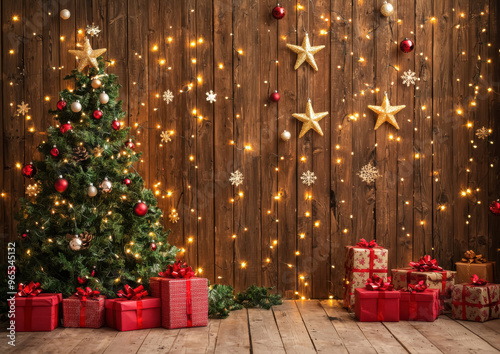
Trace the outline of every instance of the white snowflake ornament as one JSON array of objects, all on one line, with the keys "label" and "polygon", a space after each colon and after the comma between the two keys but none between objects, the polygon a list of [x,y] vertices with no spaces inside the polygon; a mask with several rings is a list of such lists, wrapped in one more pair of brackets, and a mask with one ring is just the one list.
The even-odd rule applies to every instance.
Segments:
[{"label": "white snowflake ornament", "polygon": [[17,105],[17,107],[18,107],[16,112],[16,116],[23,115],[23,116],[27,114],[30,109],[29,105],[23,101],[22,101],[20,105]]},{"label": "white snowflake ornament", "polygon": [[163,100],[168,104],[172,102],[173,102],[174,95],[173,94],[170,90],[165,90],[163,94]]},{"label": "white snowflake ornament", "polygon": [[490,134],[491,134],[492,130],[484,127],[484,125],[482,128],[478,129],[477,130],[475,134],[480,139],[487,139]]},{"label": "white snowflake ornament", "polygon": [[403,85],[405,85],[406,84],[408,88],[411,85],[409,84],[415,85],[417,80],[418,81],[421,79],[417,77],[415,72],[413,72],[410,70],[406,71],[408,72],[404,72],[404,73],[401,77],[401,78],[403,81]]},{"label": "white snowflake ornament", "polygon": [[207,98],[206,100],[213,104],[216,100],[216,96],[217,94],[213,92],[213,90],[208,91],[210,92],[206,92]]},{"label": "white snowflake ornament", "polygon": [[93,22],[92,25],[87,25],[86,29],[86,33],[92,37],[96,36],[97,37],[101,31],[98,26],[95,26]]},{"label": "white snowflake ornament", "polygon": [[238,186],[243,183],[244,176],[243,175],[239,170],[236,170],[236,171],[230,174],[230,176],[229,180],[233,186]]},{"label": "white snowflake ornament", "polygon": [[172,136],[170,132],[166,131],[164,131],[160,134],[161,140],[161,142],[166,143],[170,142],[172,140],[171,137]]},{"label": "white snowflake ornament", "polygon": [[314,184],[317,178],[314,173],[308,170],[308,171],[303,173],[301,177],[302,183],[308,186]]},{"label": "white snowflake ornament", "polygon": [[378,169],[374,166],[372,165],[372,161],[361,168],[361,171],[356,174],[361,178],[363,182],[365,182],[369,184],[375,182],[376,178],[381,177],[381,175],[379,175]]}]

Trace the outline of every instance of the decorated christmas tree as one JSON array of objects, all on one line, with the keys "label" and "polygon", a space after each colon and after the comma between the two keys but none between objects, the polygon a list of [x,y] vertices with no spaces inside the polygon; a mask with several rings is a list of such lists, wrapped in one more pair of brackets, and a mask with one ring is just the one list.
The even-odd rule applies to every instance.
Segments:
[{"label": "decorated christmas tree", "polygon": [[47,139],[37,148],[46,158],[42,161],[34,161],[23,168],[23,175],[29,179],[30,196],[22,200],[18,228],[21,239],[17,244],[17,280],[22,282],[39,281],[46,292],[61,292],[68,295],[75,292],[76,287],[84,285],[99,289],[104,295],[113,296],[117,290],[127,284],[132,286],[147,283],[149,278],[174,260],[177,249],[167,243],[168,231],[164,230],[160,221],[163,215],[152,192],[144,187],[144,181],[133,167],[141,154],[134,151],[135,147],[133,140],[128,138],[129,128],[123,128],[123,120],[126,114],[122,109],[122,101],[116,101],[120,88],[115,75],[105,73],[106,63],[102,57],[105,49],[93,50],[87,39],[81,50],[69,51],[79,59],[79,65],[66,79],[75,81],[75,90],[63,90],[60,94],[61,99],[52,113],[58,124],[48,128]]}]

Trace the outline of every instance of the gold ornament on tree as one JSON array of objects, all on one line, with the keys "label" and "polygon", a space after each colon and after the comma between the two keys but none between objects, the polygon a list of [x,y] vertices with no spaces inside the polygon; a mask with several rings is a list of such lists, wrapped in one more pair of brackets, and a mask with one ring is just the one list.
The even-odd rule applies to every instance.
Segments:
[{"label": "gold ornament on tree", "polygon": [[88,38],[85,38],[85,42],[82,50],[69,50],[69,53],[75,55],[79,60],[77,70],[82,72],[84,68],[88,66],[92,66],[98,70],[98,65],[97,58],[106,52],[106,48],[99,49],[93,50],[91,46]]},{"label": "gold ornament on tree", "polygon": [[306,113],[294,113],[291,115],[303,123],[301,131],[299,135],[299,138],[303,137],[310,129],[312,129],[322,136],[324,135],[320,126],[318,122],[323,118],[328,115],[328,112],[315,113],[312,106],[310,98],[307,103],[306,109]]},{"label": "gold ornament on tree", "polygon": [[172,209],[168,216],[170,222],[173,223],[177,223],[179,219],[179,215],[176,209]]},{"label": "gold ornament on tree", "polygon": [[287,44],[287,47],[297,54],[297,59],[294,68],[296,71],[306,60],[316,72],[318,68],[314,58],[314,54],[315,54],[326,47],[324,45],[316,46],[311,46],[307,32],[303,40],[302,46],[293,45],[291,44]]},{"label": "gold ornament on tree", "polygon": [[104,150],[99,144],[98,146],[93,149],[92,148],[92,153],[93,153],[95,157],[100,157],[104,151]]},{"label": "gold ornament on tree", "polygon": [[386,1],[385,0],[382,6],[381,5],[380,11],[383,16],[387,17],[392,15],[394,11],[394,6]]},{"label": "gold ornament on tree", "polygon": [[399,130],[399,127],[395,118],[395,114],[397,113],[406,107],[405,105],[395,106],[391,106],[388,97],[386,92],[381,106],[368,105],[368,108],[378,114],[377,121],[374,129],[376,130],[385,122],[392,124],[395,128]]},{"label": "gold ornament on tree", "polygon": [[464,253],[464,258],[462,258],[461,262],[472,263],[484,263],[488,261],[482,257],[482,254],[476,254],[473,250],[469,250]]},{"label": "gold ornament on tree", "polygon": [[30,184],[26,187],[26,194],[30,197],[37,196],[37,194],[39,194],[41,190],[41,187],[36,183],[32,184],[34,185]]}]

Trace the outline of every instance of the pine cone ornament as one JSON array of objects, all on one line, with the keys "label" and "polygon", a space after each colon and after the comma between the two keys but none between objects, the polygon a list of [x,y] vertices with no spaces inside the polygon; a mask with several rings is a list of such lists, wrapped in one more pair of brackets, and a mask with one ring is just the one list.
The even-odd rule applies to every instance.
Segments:
[{"label": "pine cone ornament", "polygon": [[71,241],[72,239],[77,238],[81,241],[81,245],[79,249],[79,250],[88,249],[91,245],[92,239],[93,241],[94,236],[86,231],[85,231],[80,234],[76,236],[71,234],[67,234],[66,236],[67,240]]},{"label": "pine cone ornament", "polygon": [[73,151],[73,160],[80,162],[85,161],[88,157],[88,153],[85,147],[81,146],[80,147],[74,148]]},{"label": "pine cone ornament", "polygon": [[473,250],[469,250],[464,253],[464,258],[462,258],[461,262],[472,263],[485,263],[486,261],[486,259],[482,257],[482,255],[480,254],[476,254]]}]

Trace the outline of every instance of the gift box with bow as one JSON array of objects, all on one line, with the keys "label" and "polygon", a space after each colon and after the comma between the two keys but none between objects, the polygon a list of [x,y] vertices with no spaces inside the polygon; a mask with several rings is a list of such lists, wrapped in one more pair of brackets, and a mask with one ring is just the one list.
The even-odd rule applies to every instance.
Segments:
[{"label": "gift box with bow", "polygon": [[393,290],[393,286],[390,283],[390,276],[386,281],[382,278],[374,274],[372,277],[368,279],[364,288],[355,288],[355,315],[358,320],[362,322],[376,322],[380,321],[393,322],[397,322],[401,319],[399,317],[400,309],[399,311],[400,292]]},{"label": "gift box with bow", "polygon": [[104,325],[105,315],[105,296],[101,295],[99,291],[87,287],[85,288],[77,288],[77,292],[69,298],[63,300],[63,323],[64,327],[95,328],[99,328]]},{"label": "gift box with bow", "polygon": [[48,293],[44,294],[39,283],[31,282],[28,285],[20,284],[17,294],[15,296],[15,327],[17,332],[42,331],[51,331],[58,327],[59,309],[60,303],[62,300],[62,294],[59,293],[55,294]]},{"label": "gift box with bow", "polygon": [[125,290],[120,290],[117,294],[119,298],[113,299],[107,299],[105,303],[106,313],[106,324],[110,327],[122,331],[126,331],[153,328],[161,327],[161,303],[160,299],[152,297],[147,297],[148,293],[141,285],[136,288],[132,288],[126,284]]},{"label": "gift box with bow", "polygon": [[456,282],[458,284],[470,282],[469,281],[472,275],[475,274],[479,277],[489,282],[495,282],[495,268],[496,262],[490,262],[483,258],[481,254],[477,254],[472,250],[464,252],[464,256],[460,262],[455,262],[457,271]]},{"label": "gift box with bow", "polygon": [[355,298],[354,289],[364,287],[367,280],[374,275],[381,277],[387,277],[388,251],[380,246],[373,240],[369,242],[363,239],[354,246],[346,246],[346,253],[344,287],[344,307],[354,310]]},{"label": "gift box with bow", "polygon": [[491,319],[500,318],[499,304],[500,296],[500,285],[490,283],[474,274],[471,278],[470,282],[466,284],[458,284],[453,286],[452,292],[452,318],[462,320],[466,320],[479,322],[483,322]]},{"label": "gift box with bow", "polygon": [[418,283],[416,284],[409,284],[407,289],[401,290],[400,305],[400,320],[410,321],[426,321],[431,322],[438,318],[440,309],[439,289],[429,289],[423,280]]},{"label": "gift box with bow", "polygon": [[198,278],[190,266],[178,260],[174,265],[169,265],[165,272],[160,272],[159,277],[154,277],[150,278],[150,289],[153,297],[161,298],[162,308],[162,326],[165,328],[177,328],[206,326],[208,323],[208,281],[204,278]]}]

